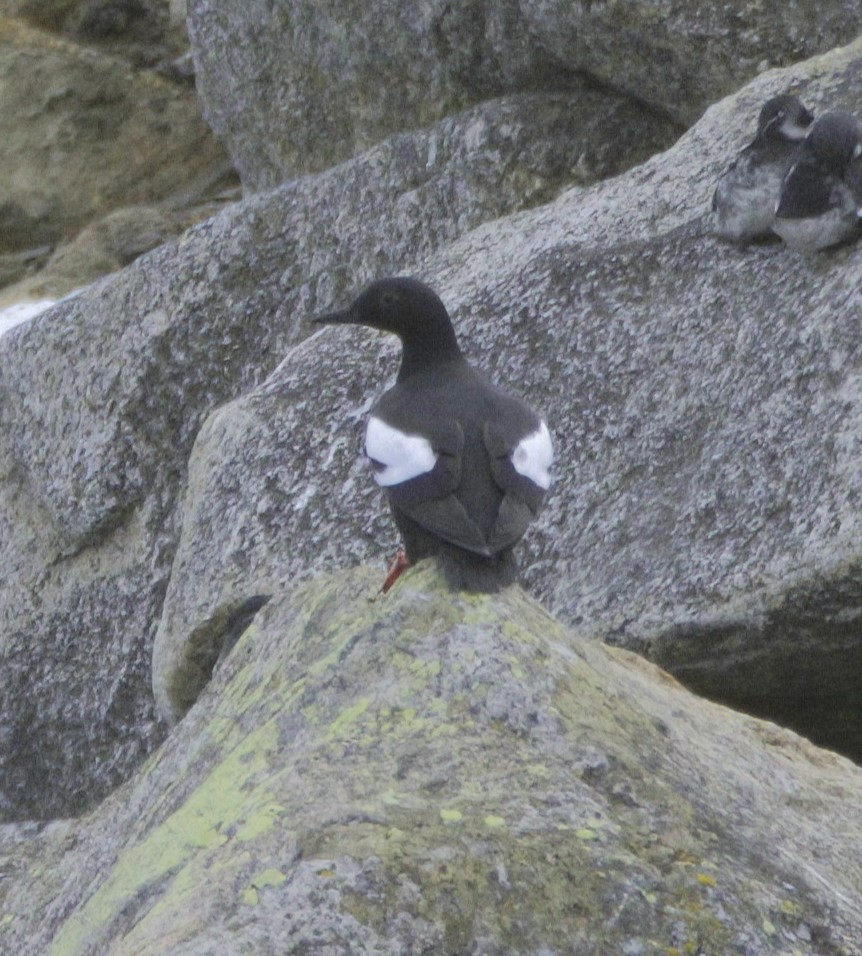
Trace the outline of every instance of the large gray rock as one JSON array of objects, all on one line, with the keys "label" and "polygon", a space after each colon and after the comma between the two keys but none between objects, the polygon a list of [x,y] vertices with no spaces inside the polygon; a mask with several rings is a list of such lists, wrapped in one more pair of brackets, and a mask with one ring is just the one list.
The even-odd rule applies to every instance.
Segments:
[{"label": "large gray rock", "polygon": [[[427,261],[422,271],[449,303],[466,349],[498,382],[528,394],[552,424],[559,457],[557,480],[545,512],[523,547],[524,581],[560,616],[593,634],[650,653],[703,691],[791,723],[829,745],[862,755],[862,731],[856,690],[860,679],[862,483],[862,385],[856,369],[862,245],[807,262],[776,244],[741,250],[713,239],[700,221],[679,225],[707,207],[710,187],[727,156],[714,156],[705,173],[700,157],[724,140],[732,103],[713,109],[672,151],[607,184],[571,192],[540,210],[480,228]],[[361,443],[363,415],[396,368],[396,344],[359,330],[326,331],[296,347],[262,388],[218,412],[200,432],[190,466],[183,533],[156,643],[153,679],[163,714],[173,720],[198,693],[238,612],[288,579],[353,560],[384,559],[398,543],[383,502],[363,466]],[[801,86],[803,100],[849,107],[862,92],[862,41],[806,67],[818,80]],[[763,99],[806,74],[798,68],[764,77],[745,97]]]},{"label": "large gray rock", "polygon": [[[198,0],[188,10],[196,62],[198,87],[208,121],[225,142],[247,189],[265,189],[298,174],[323,169],[369,147],[396,132],[422,127],[478,102],[516,92],[568,93],[572,115],[589,135],[559,142],[575,164],[588,144],[599,142],[610,160],[605,169],[596,168],[587,150],[580,175],[595,177],[629,167],[662,145],[667,146],[682,128],[607,88],[600,89],[537,59],[515,3],[459,7],[422,3],[387,5],[364,9],[360,18],[350,3],[329,4],[294,2],[236,4]],[[548,140],[556,135],[552,127],[541,138]]]},{"label": "large gray rock", "polygon": [[224,150],[203,121],[194,94],[150,72],[135,72],[124,62],[23,26],[20,22],[0,16],[0,167],[4,171],[0,186],[0,252],[29,249],[68,238],[94,218],[124,206],[198,193],[217,171],[229,165]]},{"label": "large gray rock", "polygon": [[706,4],[693,0],[661,4],[648,0],[620,3],[570,3],[563,0],[527,0],[522,4],[524,25],[551,62],[560,67],[581,70],[613,88],[658,107],[690,125],[705,108],[766,69],[800,61],[854,39],[862,33],[862,9],[851,0],[802,0],[781,6],[736,0],[720,4]]},{"label": "large gray rock", "polygon": [[711,6],[689,0],[659,7],[652,0],[624,3],[562,3],[555,0],[453,3],[380,1],[363,7],[361,17],[347,0],[191,0],[189,18],[199,88],[208,120],[225,142],[247,188],[264,189],[290,176],[337,162],[396,131],[417,127],[482,99],[516,91],[572,91],[588,100],[594,87],[616,92],[599,100],[599,111],[615,110],[630,96],[640,114],[636,127],[648,132],[661,114],[689,126],[709,104],[733,91],[765,67],[786,64],[823,52],[862,33],[862,10],[850,0],[808,1],[779,6],[735,1]]},{"label": "large gray rock", "polygon": [[674,952],[784,956],[789,953],[860,956],[862,933],[862,772],[847,761],[813,747],[791,733],[696,698],[635,655],[580,640],[515,587],[498,596],[453,596],[428,564],[412,569],[385,599],[375,599],[378,571],[361,567],[273,596],[217,670],[209,689],[139,774],[87,818],[34,832],[9,826],[0,832],[0,941],[15,956],[160,956],[413,953],[500,956]]},{"label": "large gray rock", "polygon": [[[559,142],[579,140],[568,97],[520,96],[485,104],[419,133],[396,137],[350,163],[233,207],[134,263],[124,272],[58,304],[51,312],[0,338],[0,663],[0,681],[16,690],[0,702],[0,809],[8,815],[41,817],[80,811],[125,776],[161,734],[152,712],[149,667],[153,637],[178,537],[176,507],[191,446],[202,420],[213,408],[259,383],[305,332],[304,319],[378,272],[401,271],[481,222],[553,194],[577,172]],[[567,135],[542,138],[548,128]]]}]

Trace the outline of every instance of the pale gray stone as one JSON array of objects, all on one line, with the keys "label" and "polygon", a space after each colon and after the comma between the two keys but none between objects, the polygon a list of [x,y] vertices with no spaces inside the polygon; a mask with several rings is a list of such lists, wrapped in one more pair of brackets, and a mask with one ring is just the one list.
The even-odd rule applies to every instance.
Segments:
[{"label": "pale gray stone", "polygon": [[[819,952],[859,956],[862,918],[858,889],[862,878],[862,770],[791,733],[697,698],[638,656],[581,640],[515,586],[496,596],[451,595],[428,563],[410,570],[386,598],[376,597],[378,570],[360,567],[276,593],[217,669],[210,686],[141,772],[87,817],[22,839],[17,827],[0,830],[0,866],[15,878],[0,881],[3,945],[19,956],[182,956],[303,953],[559,954],[601,954],[667,948],[782,956],[800,945],[799,924],[807,926]],[[603,753],[607,766],[601,775],[585,775],[577,760],[586,742]]]}]

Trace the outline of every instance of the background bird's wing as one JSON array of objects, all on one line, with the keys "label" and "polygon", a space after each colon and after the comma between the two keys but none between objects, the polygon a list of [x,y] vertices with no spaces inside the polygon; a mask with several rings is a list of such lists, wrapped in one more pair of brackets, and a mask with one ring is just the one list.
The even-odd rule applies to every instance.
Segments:
[{"label": "background bird's wing", "polygon": [[834,179],[825,175],[822,170],[807,158],[802,158],[792,167],[784,181],[776,213],[778,217],[795,218],[804,218],[818,215],[830,207],[833,203],[832,191],[834,183]]}]

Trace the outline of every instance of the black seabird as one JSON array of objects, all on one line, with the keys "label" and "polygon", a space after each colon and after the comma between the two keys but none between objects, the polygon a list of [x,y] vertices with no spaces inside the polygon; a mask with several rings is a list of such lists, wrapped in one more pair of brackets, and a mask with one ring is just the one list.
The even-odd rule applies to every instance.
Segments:
[{"label": "black seabird", "polygon": [[427,286],[411,278],[388,278],[372,283],[347,309],[315,318],[316,323],[365,325],[398,335],[402,344],[401,364],[395,385],[375,402],[366,425],[365,446],[377,483],[385,489],[410,562],[436,556],[452,588],[478,592],[493,592],[515,581],[514,547],[536,515],[551,482],[552,443],[545,421],[522,401],[490,384],[469,364],[460,350],[448,312],[439,297]]},{"label": "black seabird", "polygon": [[742,150],[720,179],[713,195],[712,206],[717,231],[723,237],[735,242],[744,243],[770,235],[781,184],[796,155],[814,117],[795,95],[783,94],[768,100],[760,111],[755,139]]},{"label": "black seabird", "polygon": [[852,114],[841,112],[828,112],[817,119],[803,143],[798,157],[785,178],[776,210],[774,229],[790,248],[803,252],[815,252],[856,237],[859,233],[862,210],[862,123]]}]

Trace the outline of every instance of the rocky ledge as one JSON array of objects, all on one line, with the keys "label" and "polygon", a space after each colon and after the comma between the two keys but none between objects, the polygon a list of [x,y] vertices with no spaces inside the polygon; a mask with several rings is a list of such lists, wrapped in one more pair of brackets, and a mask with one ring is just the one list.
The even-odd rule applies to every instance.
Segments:
[{"label": "rocky ledge", "polygon": [[53,823],[28,838],[1,842],[7,889],[0,911],[0,942],[19,956],[93,956],[320,953],[561,954],[565,953],[858,954],[862,930],[862,857],[847,850],[862,840],[861,770],[790,732],[699,699],[641,657],[580,639],[517,587],[497,596],[451,596],[433,566],[423,562],[381,599],[379,569],[357,568],[274,594],[218,665],[208,688],[164,744],[130,781],[81,821]]}]

